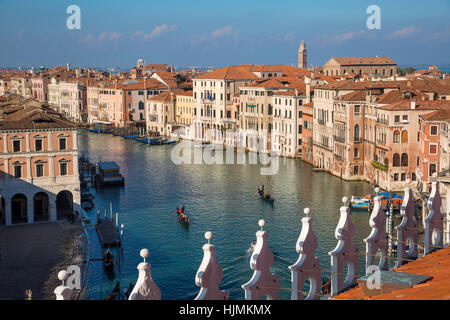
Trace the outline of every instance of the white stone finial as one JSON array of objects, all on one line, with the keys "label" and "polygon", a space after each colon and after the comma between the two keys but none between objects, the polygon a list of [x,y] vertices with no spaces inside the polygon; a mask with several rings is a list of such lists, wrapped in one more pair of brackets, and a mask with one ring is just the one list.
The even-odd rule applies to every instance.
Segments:
[{"label": "white stone finial", "polygon": [[411,179],[407,179],[406,182],[408,185],[411,184]]},{"label": "white stone finial", "polygon": [[67,271],[65,270],[61,270],[60,272],[59,270],[58,277],[59,280],[64,282],[64,281],[68,279],[69,275]]},{"label": "white stone finial", "polygon": [[149,254],[148,250],[144,248],[140,251],[140,255],[144,258],[144,262],[141,262],[137,267],[139,274],[138,278],[134,287],[128,299],[129,300],[161,300],[161,292],[160,290],[153,280],[151,272],[151,265],[145,261]]},{"label": "white stone finial", "polygon": [[60,270],[58,274],[58,278],[61,282],[62,280],[62,285],[61,285],[56,288],[55,287],[54,293],[56,296],[56,300],[71,300],[73,289],[66,286],[65,285],[65,280],[67,280],[69,276],[69,273],[65,270]]},{"label": "white stone finial", "polygon": [[144,263],[146,262],[146,258],[149,256],[149,252],[148,249],[145,248],[140,251],[140,256],[144,259]]},{"label": "white stone finial", "polygon": [[375,187],[375,189],[374,190],[377,195],[380,191],[380,188],[379,187]]},{"label": "white stone finial", "polygon": [[344,196],[342,199],[342,201],[345,207],[346,205],[347,207],[348,197]]},{"label": "white stone finial", "polygon": [[438,174],[437,176],[437,172],[434,172],[432,176],[434,177],[432,178],[437,178]]},{"label": "white stone finial", "polygon": [[208,240],[208,244],[209,244],[211,239],[212,239],[213,235],[212,232],[208,231],[207,231],[204,236],[206,236],[204,237]]},{"label": "white stone finial", "polygon": [[258,221],[258,224],[261,228],[262,231],[265,224],[265,221],[262,219]]},{"label": "white stone finial", "polygon": [[309,217],[311,211],[310,208],[305,208],[304,211],[305,216],[308,217]]}]

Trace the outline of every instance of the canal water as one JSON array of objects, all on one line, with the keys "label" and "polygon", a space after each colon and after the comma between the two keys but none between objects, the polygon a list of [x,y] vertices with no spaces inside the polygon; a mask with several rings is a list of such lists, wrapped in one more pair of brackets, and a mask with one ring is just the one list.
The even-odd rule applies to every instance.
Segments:
[{"label": "canal water", "polygon": [[[253,273],[249,265],[251,242],[256,239],[255,233],[259,230],[258,221],[264,219],[270,247],[275,257],[272,272],[281,276],[280,299],[290,299],[290,271],[288,267],[298,259],[295,245],[301,230],[301,222],[304,207],[310,207],[313,219],[313,229],[317,237],[316,255],[319,259],[323,269],[330,270],[330,258],[328,254],[337,244],[334,233],[339,217],[342,196],[365,195],[372,191],[371,186],[364,182],[347,182],[326,173],[313,172],[310,165],[299,160],[280,158],[278,174],[270,176],[261,176],[260,171],[261,164],[209,164],[176,165],[171,160],[172,145],[152,146],[106,134],[97,134],[80,130],[80,151],[86,154],[92,162],[105,161],[115,161],[120,167],[125,180],[125,187],[106,188],[98,191],[90,188],[95,197],[95,206],[88,213],[93,224],[96,220],[97,210],[108,210],[111,201],[114,212],[119,212],[119,224],[124,224],[124,239],[120,270],[116,271],[114,277],[105,274],[101,262],[91,261],[86,299],[98,299],[113,288],[117,279],[123,288],[136,281],[138,276],[137,265],[143,260],[139,255],[141,248],[147,248],[150,253],[148,260],[152,266],[153,279],[161,290],[163,299],[194,299],[199,290],[195,283],[195,275],[203,257],[202,245],[207,242],[204,237],[205,231],[211,231],[218,261],[224,271],[224,277],[220,285],[221,289],[230,291],[230,299],[244,299],[244,291],[240,286],[249,280]],[[364,275],[364,258],[365,244],[362,239],[369,235],[368,212],[352,212],[352,220],[356,230],[354,241],[359,247],[359,274]],[[93,226],[88,230],[92,244],[92,258],[101,258],[102,250]],[[191,221],[188,228],[178,222],[175,210],[178,204],[184,204]],[[257,186],[262,185],[277,199],[273,205],[262,200],[256,192]],[[328,277],[329,273],[323,272],[322,277]]]}]

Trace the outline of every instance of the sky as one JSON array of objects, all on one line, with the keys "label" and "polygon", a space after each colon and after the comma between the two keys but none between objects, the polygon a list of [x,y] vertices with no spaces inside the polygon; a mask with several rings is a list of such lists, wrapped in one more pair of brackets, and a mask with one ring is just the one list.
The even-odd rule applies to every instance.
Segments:
[{"label": "sky", "polygon": [[[297,64],[297,52],[300,42],[304,39],[308,52],[308,65],[323,65],[332,57],[365,56],[389,56],[400,65],[450,65],[450,0],[419,1],[415,0],[320,0],[310,1],[296,0],[210,1],[146,0],[0,0],[0,67],[57,66],[70,62],[72,66],[115,67],[129,68],[135,65],[138,58],[142,57],[146,63],[168,63],[178,67],[197,66],[220,67],[239,64]],[[80,7],[80,29],[69,29],[66,24],[72,13],[65,13],[70,4]],[[369,29],[366,24],[371,15],[366,9],[373,4],[380,8],[380,29]]]}]

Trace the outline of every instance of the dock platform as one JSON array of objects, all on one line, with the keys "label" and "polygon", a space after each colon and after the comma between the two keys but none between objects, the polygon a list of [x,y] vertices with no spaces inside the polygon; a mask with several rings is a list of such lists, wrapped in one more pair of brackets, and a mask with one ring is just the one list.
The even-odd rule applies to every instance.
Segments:
[{"label": "dock platform", "polygon": [[108,219],[102,219],[96,224],[95,228],[100,240],[102,247],[120,247],[121,245],[121,239],[118,231],[117,231],[113,221],[112,221]]}]

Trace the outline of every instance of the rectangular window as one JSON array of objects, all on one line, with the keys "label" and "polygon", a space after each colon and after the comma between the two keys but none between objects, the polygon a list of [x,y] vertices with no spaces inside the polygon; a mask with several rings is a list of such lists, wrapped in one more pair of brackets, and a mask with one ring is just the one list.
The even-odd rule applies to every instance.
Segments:
[{"label": "rectangular window", "polygon": [[37,164],[36,167],[36,177],[42,177],[43,175],[43,164]]},{"label": "rectangular window", "polygon": [[430,163],[429,166],[429,174],[430,178],[435,172],[436,174],[437,168],[436,163]]},{"label": "rectangular window", "polygon": [[358,166],[354,166],[353,174],[356,175],[358,175],[359,167]]},{"label": "rectangular window", "polygon": [[436,136],[438,132],[437,126],[433,125],[431,126],[430,127],[430,135]]},{"label": "rectangular window", "polygon": [[401,181],[405,181],[406,179],[406,173],[401,173]]},{"label": "rectangular window", "polygon": [[411,178],[412,181],[416,181],[416,174],[414,173],[412,173]]},{"label": "rectangular window", "polygon": [[21,168],[23,167],[20,166],[14,166],[14,177],[17,178],[21,178],[22,176],[22,172]]},{"label": "rectangular window", "polygon": [[398,173],[394,173],[394,181],[398,181],[398,177],[399,179],[398,174]]},{"label": "rectangular window", "polygon": [[432,154],[437,154],[437,145],[435,144],[430,144],[429,147],[429,153]]},{"label": "rectangular window", "polygon": [[399,123],[400,121],[400,116],[399,115],[395,115],[394,120],[395,123]]},{"label": "rectangular window", "polygon": [[42,140],[40,139],[36,139],[35,142],[35,151],[42,151]]},{"label": "rectangular window", "polygon": [[59,141],[59,150],[66,150],[66,139],[64,138],[60,138]]},{"label": "rectangular window", "polygon": [[13,152],[20,152],[21,150],[21,141],[19,140],[14,140],[13,143]]},{"label": "rectangular window", "polygon": [[62,176],[67,175],[67,163],[60,163],[60,175]]}]

